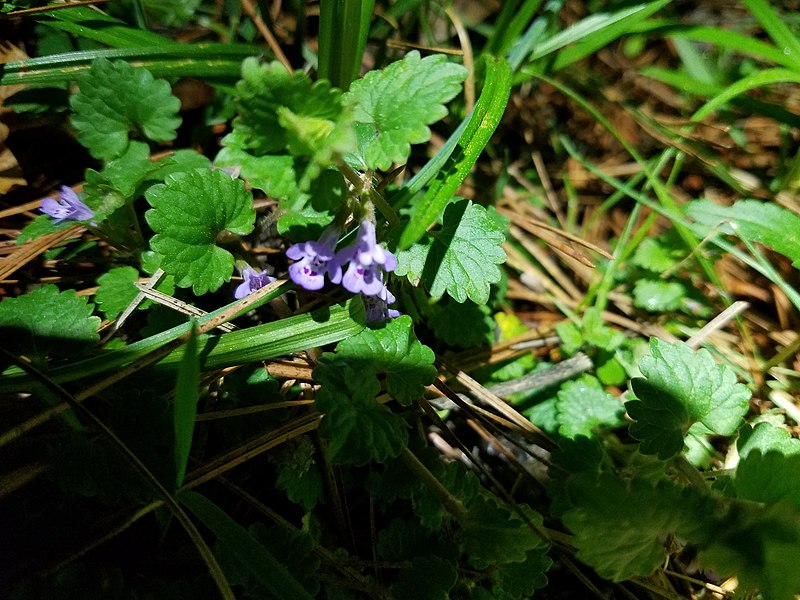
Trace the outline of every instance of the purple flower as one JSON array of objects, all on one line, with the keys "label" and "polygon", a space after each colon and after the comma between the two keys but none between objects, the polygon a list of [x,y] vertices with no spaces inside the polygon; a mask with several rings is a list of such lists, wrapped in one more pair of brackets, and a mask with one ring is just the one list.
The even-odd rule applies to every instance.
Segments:
[{"label": "purple flower", "polygon": [[94,217],[94,212],[83,203],[72,189],[66,186],[62,186],[57,200],[53,198],[49,197],[43,200],[39,210],[44,213],[56,219],[55,224],[65,220],[86,221]]},{"label": "purple flower", "polygon": [[401,315],[399,311],[388,307],[389,304],[393,304],[396,300],[395,296],[384,285],[382,289],[377,295],[371,296],[362,296],[365,306],[367,322],[380,323],[393,319]]},{"label": "purple flower", "polygon": [[234,297],[239,300],[272,282],[276,279],[267,274],[267,272],[258,272],[246,265],[241,273],[242,273],[243,282],[234,290]]},{"label": "purple flower", "polygon": [[382,272],[392,272],[397,266],[397,260],[392,253],[376,243],[374,224],[366,220],[361,222],[357,236],[357,240],[354,244],[343,249],[337,253],[336,258],[341,265],[350,260],[350,264],[342,279],[342,287],[353,293],[361,293],[367,296],[378,296],[385,288],[383,281]]},{"label": "purple flower", "polygon": [[289,267],[290,278],[297,284],[308,290],[320,290],[324,285],[324,277],[327,273],[332,283],[340,283],[342,276],[342,270],[335,249],[339,234],[338,228],[328,226],[318,241],[309,241],[292,245],[286,251],[287,257],[297,261]]}]

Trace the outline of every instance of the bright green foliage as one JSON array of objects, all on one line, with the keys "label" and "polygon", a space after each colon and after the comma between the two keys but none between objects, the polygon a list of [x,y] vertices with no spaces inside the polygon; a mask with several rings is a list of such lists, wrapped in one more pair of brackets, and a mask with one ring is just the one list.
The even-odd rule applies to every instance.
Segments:
[{"label": "bright green foliage", "polygon": [[124,266],[113,268],[98,278],[97,282],[99,287],[95,295],[95,301],[107,319],[113,319],[131,303],[138,293],[138,289],[133,284],[139,279],[139,273],[134,267]]},{"label": "bright green foliage", "polygon": [[[301,71],[290,72],[277,61],[260,65],[255,58],[248,58],[242,64],[242,78],[236,85],[236,103],[239,115],[234,121],[234,132],[223,141],[225,145],[253,157],[262,157],[266,155],[289,155],[306,158],[304,166],[297,169],[299,188],[305,191],[321,170],[330,165],[343,153],[351,151],[356,145],[350,117],[351,112],[342,100],[342,92],[323,80],[314,83]],[[248,171],[261,161],[249,160]],[[234,157],[224,157],[224,164],[228,164]]]},{"label": "bright green foliage", "polygon": [[451,346],[459,348],[469,348],[492,343],[494,339],[494,321],[491,308],[485,304],[480,305],[468,300],[461,303],[443,300],[432,307],[431,314],[428,322],[436,337]]},{"label": "bright green foliage", "polygon": [[431,134],[428,125],[437,122],[447,115],[445,104],[454,98],[459,92],[468,72],[464,67],[448,62],[444,55],[432,55],[422,59],[417,51],[411,51],[401,60],[393,63],[381,70],[371,71],[363,78],[352,83],[345,101],[355,103],[355,122],[372,135],[360,135],[358,153],[364,165],[372,169],[388,170],[393,163],[405,163],[410,153],[410,145],[429,141]]},{"label": "bright green foliage", "polygon": [[[98,289],[95,295],[95,303],[107,319],[113,319],[123,311],[134,299],[139,291],[134,284],[141,276],[135,268],[128,266],[122,266],[111,269],[97,279]],[[157,291],[171,295],[174,291],[174,279],[170,276],[164,276],[156,287]],[[138,309],[145,309],[151,306],[151,301],[147,300],[140,305]]]},{"label": "bright green foliage", "polygon": [[737,442],[737,449],[741,460],[745,459],[751,451],[758,450],[764,453],[771,451],[777,451],[787,456],[793,454],[800,453],[800,440],[793,438],[788,430],[774,426],[766,422],[760,422],[753,428],[746,426],[739,431],[739,438]]},{"label": "bright green foliage", "polygon": [[658,238],[649,237],[642,240],[637,246],[631,260],[633,264],[656,273],[661,273],[673,267],[680,256],[680,247],[676,243],[676,247],[669,245],[665,235]]},{"label": "bright green foliage", "polygon": [[174,275],[178,287],[191,287],[197,296],[215,290],[231,277],[234,266],[234,258],[229,252],[216,245],[217,236],[225,230],[244,236],[253,230],[255,218],[251,193],[246,190],[242,181],[233,179],[225,172],[200,169],[180,175],[171,175],[165,184],[154,185],[146,192],[146,198],[153,208],[146,213],[147,222],[156,234],[151,240],[151,249],[164,256],[161,267],[168,273]]},{"label": "bright green foliage", "polygon": [[599,426],[615,427],[621,425],[624,409],[622,402],[617,398],[604,390],[597,379],[589,375],[585,375],[580,378],[565,383],[558,392],[556,405],[557,413],[558,431],[562,436],[572,438],[579,436],[590,436],[595,428]]},{"label": "bright green foliage", "polygon": [[718,365],[707,350],[694,351],[681,342],[669,343],[653,338],[651,342],[651,355],[642,359],[640,369],[644,377],[632,379],[632,387],[637,399],[626,403],[626,409],[635,422],[630,429],[632,435],[641,441],[640,450],[647,454],[656,454],[664,460],[682,451],[684,437],[691,426],[694,433],[701,434],[711,432],[722,435],[731,435],[740,425],[747,410],[750,393],[744,385],[737,383],[735,373],[726,365]]},{"label": "bright green foliage", "polygon": [[376,401],[375,396],[381,389],[374,370],[362,365],[358,370],[345,361],[323,357],[314,371],[314,377],[321,387],[315,398],[316,407],[325,414],[319,426],[319,434],[328,441],[328,449],[331,461],[338,464],[363,465],[373,460],[379,462],[398,455],[409,439],[404,420]]},{"label": "bright green foliage", "polygon": [[636,282],[633,291],[634,301],[634,305],[647,311],[656,313],[670,311],[680,308],[683,299],[686,295],[686,290],[684,286],[677,282],[670,282],[661,280],[641,279]]},{"label": "bright green foliage", "polygon": [[611,474],[580,473],[570,477],[567,490],[572,506],[563,516],[563,522],[575,533],[574,541],[578,558],[591,566],[602,576],[615,581],[621,581],[636,576],[647,576],[661,564],[665,555],[664,541],[669,533],[687,538],[704,539],[702,528],[711,526],[707,522],[711,513],[704,499],[691,489],[683,489],[663,480],[656,487],[638,479],[627,483]]},{"label": "bright green foliage", "polygon": [[285,491],[290,501],[303,507],[307,512],[324,499],[324,490],[322,476],[319,466],[315,462],[313,457],[314,447],[309,438],[304,436],[299,438],[287,447],[285,451],[278,454],[280,460],[277,464],[278,474],[275,486]]},{"label": "bright green foliage", "polygon": [[458,302],[462,302],[467,298],[480,305],[488,301],[490,294],[490,284],[498,282],[502,276],[498,265],[506,261],[505,251],[500,247],[505,238],[501,225],[482,207],[466,199],[448,205],[444,214],[442,228],[426,236],[407,250],[398,253],[398,267],[395,274],[406,277],[414,284],[421,283],[427,287],[433,297],[441,297],[445,292]]},{"label": "bright green foliage", "polygon": [[423,387],[432,383],[438,373],[433,364],[435,357],[432,350],[419,342],[414,334],[412,321],[409,316],[403,315],[378,328],[366,328],[360,333],[344,340],[337,345],[336,352],[337,360],[341,358],[358,371],[362,366],[387,375],[386,386],[389,394],[403,404],[409,404],[421,396]]},{"label": "bright green foliage", "polygon": [[16,240],[16,245],[21,245],[26,242],[54,232],[69,228],[76,225],[75,221],[65,220],[59,223],[55,223],[53,218],[48,215],[42,214],[37,216],[22,229]]},{"label": "bright green foliage", "polygon": [[403,569],[400,573],[398,582],[391,587],[392,594],[398,600],[448,600],[448,593],[456,583],[457,577],[456,567],[450,562],[436,556],[426,556],[414,558],[411,568]]},{"label": "bright green foliage", "polygon": [[86,202],[101,220],[108,211],[101,199],[110,189],[118,193],[124,201],[130,201],[138,196],[137,191],[144,182],[151,181],[162,181],[170,174],[210,167],[210,161],[200,154],[191,150],[180,150],[156,162],[150,162],[150,150],[146,143],[132,141],[122,155],[108,162],[100,173],[89,168],[86,172],[87,184],[84,189],[87,197]]},{"label": "bright green foliage", "polygon": [[[527,553],[532,550],[546,551],[548,545],[517,513],[488,493],[482,492],[469,507],[468,515],[462,522],[462,544],[464,553],[469,557],[469,562],[477,568],[484,569],[491,565],[507,563],[520,563],[527,560]],[[542,516],[525,505],[519,505],[527,519],[535,525],[542,526]]]},{"label": "bright green foliage", "polygon": [[137,131],[153,141],[166,141],[174,139],[181,120],[177,115],[181,102],[172,95],[169,84],[163,80],[155,80],[147,69],[135,68],[124,61],[111,61],[101,58],[93,60],[90,72],[79,78],[80,91],[71,97],[70,103],[74,113],[72,120],[79,140],[96,158],[108,160],[121,156],[127,150],[130,132]]},{"label": "bright green foliage", "polygon": [[86,296],[79,297],[74,290],[59,291],[53,284],[43,286],[25,295],[6,299],[0,302],[0,337],[3,341],[3,347],[14,354],[27,356],[37,363],[43,363],[46,357],[61,357],[72,356],[99,341],[98,329],[100,325],[100,317],[92,316],[93,308]]},{"label": "bright green foliage", "polygon": [[719,205],[707,200],[698,200],[688,205],[688,215],[698,223],[698,232],[705,235],[715,230],[730,233],[752,242],[757,242],[768,246],[791,259],[795,267],[800,267],[800,216],[776,204],[754,200],[741,200],[729,207]]},{"label": "bright green foliage", "polygon": [[585,341],[589,344],[607,351],[612,352],[622,344],[625,340],[624,334],[606,325],[602,317],[601,311],[595,307],[590,307],[585,312],[582,319],[582,329]]}]

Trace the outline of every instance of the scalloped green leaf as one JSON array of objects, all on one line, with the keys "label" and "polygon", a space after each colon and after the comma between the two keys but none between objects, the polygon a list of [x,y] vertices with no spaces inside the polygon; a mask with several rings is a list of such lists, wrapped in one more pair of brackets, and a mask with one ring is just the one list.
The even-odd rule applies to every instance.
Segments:
[{"label": "scalloped green leaf", "polygon": [[664,544],[669,534],[678,535],[687,539],[705,540],[713,526],[709,501],[692,489],[682,489],[667,481],[660,481],[657,486],[637,479],[626,482],[611,474],[578,473],[568,481],[568,493],[573,505],[563,516],[563,522],[575,535],[573,542],[577,549],[577,557],[595,569],[599,575],[614,581],[622,581],[636,576],[643,577],[650,575],[664,559],[666,552]]},{"label": "scalloped green leaf", "polygon": [[[548,545],[540,536],[536,534],[522,518],[507,505],[502,503],[494,497],[484,492],[470,505],[466,518],[462,520],[462,540],[464,553],[468,555],[470,564],[479,569],[484,569],[491,565],[525,562],[529,551],[546,549]],[[528,520],[541,527],[543,521],[541,516],[526,505],[518,505]]]},{"label": "scalloped green leaf", "polygon": [[241,236],[252,232],[255,222],[252,194],[246,190],[243,181],[231,178],[226,172],[199,169],[188,173],[168,176],[166,183],[152,186],[146,193],[147,200],[152,207],[145,215],[147,222],[156,234],[150,241],[152,249],[164,257],[161,266],[167,273],[175,276],[175,284],[180,287],[191,287],[196,296],[219,289],[223,283],[230,280],[234,267],[234,257],[226,250],[216,245],[217,238],[224,230]]},{"label": "scalloped green leaf", "polygon": [[626,403],[625,407],[634,422],[630,428],[631,434],[641,442],[640,449],[644,454],[658,454],[659,458],[666,459],[681,451],[684,438],[690,427],[696,434],[713,433],[730,436],[740,426],[747,411],[750,392],[744,385],[737,383],[735,374],[729,366],[717,364],[707,350],[694,351],[682,342],[671,343],[653,338],[650,345],[651,355],[642,358],[639,368],[645,378],[634,378],[630,383],[636,399]]},{"label": "scalloped green leaf", "polygon": [[403,404],[409,404],[420,397],[425,386],[433,382],[437,374],[437,370],[433,365],[435,358],[433,351],[418,341],[414,333],[412,317],[404,315],[389,321],[381,327],[367,328],[357,335],[346,339],[339,343],[336,348],[337,361],[341,359],[358,371],[364,365],[380,373],[386,373],[386,386],[389,394]]},{"label": "scalloped green leaf", "polygon": [[50,284],[18,297],[5,299],[0,304],[0,338],[5,349],[16,354],[28,356],[36,362],[41,363],[47,357],[65,357],[72,356],[99,341],[100,317],[92,316],[93,308],[86,296],[78,296],[74,289],[60,292],[55,285]]},{"label": "scalloped green leaf", "polygon": [[357,370],[346,362],[333,359],[329,356],[323,356],[314,372],[314,378],[321,386],[315,398],[316,407],[325,414],[319,426],[319,434],[327,440],[330,459],[333,463],[363,465],[371,461],[381,462],[398,455],[407,444],[408,438],[405,421],[386,407],[378,403],[375,397],[381,389],[374,370],[365,366]]},{"label": "scalloped green leaf", "polygon": [[[45,214],[40,214],[27,224],[21,231],[16,240],[16,245],[21,245],[24,243],[55,232],[72,227],[76,225],[76,221],[64,220],[59,223],[55,223],[53,218]],[[74,237],[78,237],[81,233],[76,233]]]},{"label": "scalloped green leaf", "polygon": [[449,345],[460,348],[469,348],[494,343],[495,326],[491,308],[486,305],[480,305],[467,300],[462,303],[447,301],[440,302],[433,306],[428,322],[435,336]]},{"label": "scalloped green leaf", "polygon": [[[444,55],[433,55],[421,58],[419,52],[411,51],[402,60],[394,62],[383,69],[369,72],[363,78],[352,83],[344,99],[355,105],[355,120],[361,129],[357,154],[360,163],[367,167],[386,171],[395,163],[404,163],[410,154],[410,145],[428,141],[431,136],[429,125],[443,119],[448,113],[445,104],[454,98],[460,91],[468,72],[463,66],[448,62]],[[363,135],[366,130],[372,135]]]},{"label": "scalloped green leaf", "polygon": [[[129,266],[123,266],[111,269],[97,279],[98,287],[94,300],[100,310],[107,319],[113,319],[121,313],[135,298],[139,292],[134,283],[140,278],[139,270]],[[174,278],[170,276],[164,276],[156,287],[157,290],[171,295],[174,291]],[[152,301],[146,300],[139,307],[140,311],[146,309],[152,305]]]},{"label": "scalloped green leaf", "polygon": [[489,300],[491,284],[501,280],[500,264],[506,260],[505,252],[501,246],[505,239],[502,225],[490,215],[487,209],[468,200],[462,200],[449,204],[444,214],[442,228],[424,237],[421,242],[412,245],[409,249],[398,253],[397,275],[406,276],[412,284],[423,283],[433,297],[440,297],[446,292],[459,303],[468,298],[477,304],[484,304]]},{"label": "scalloped green leaf", "polygon": [[739,200],[731,206],[723,206],[708,200],[699,200],[689,203],[687,213],[697,224],[696,229],[704,236],[715,230],[720,230],[724,233],[736,235],[750,241],[763,244],[791,259],[794,267],[800,267],[800,216],[776,204],[754,200]]},{"label": "scalloped green leaf", "polygon": [[584,374],[581,378],[564,383],[557,394],[556,408],[557,412],[558,431],[563,437],[574,438],[580,436],[591,436],[594,429],[601,426],[614,427],[623,424],[624,406],[620,400],[604,390],[597,378]]},{"label": "scalloped green leaf", "polygon": [[142,68],[135,68],[126,62],[119,60],[113,62],[103,58],[93,60],[90,71],[78,79],[80,91],[71,97],[70,104],[74,112],[72,122],[77,131],[78,140],[97,158],[107,160],[121,156],[128,147],[130,134],[135,131],[154,141],[166,141],[174,139],[181,120],[178,114],[181,102],[171,93],[170,84],[163,80],[156,80],[150,72]]}]

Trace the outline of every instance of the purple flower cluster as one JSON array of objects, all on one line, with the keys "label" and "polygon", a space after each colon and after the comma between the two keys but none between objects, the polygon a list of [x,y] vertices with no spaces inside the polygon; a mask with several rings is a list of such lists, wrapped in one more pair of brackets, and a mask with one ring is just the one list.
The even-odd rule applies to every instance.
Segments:
[{"label": "purple flower cluster", "polygon": [[[286,253],[289,258],[298,261],[289,267],[289,275],[295,283],[309,290],[317,290],[323,287],[326,273],[332,283],[341,283],[344,288],[353,293],[360,293],[364,296],[367,309],[367,318],[371,321],[381,321],[398,316],[399,312],[387,306],[396,300],[384,283],[384,273],[393,271],[397,266],[395,255],[376,243],[374,223],[364,220],[359,227],[355,243],[336,252],[335,247],[340,232],[336,227],[328,227],[317,242],[307,242],[291,245]],[[343,275],[343,268],[349,261],[349,266]]]},{"label": "purple flower cluster", "polygon": [[265,272],[258,272],[246,265],[241,272],[243,282],[234,290],[234,297],[239,300],[272,282],[276,280]]},{"label": "purple flower cluster", "polygon": [[70,188],[66,186],[62,186],[57,199],[49,197],[43,200],[39,210],[44,213],[56,219],[54,223],[58,223],[64,220],[87,221],[94,217],[94,212],[82,202],[74,191]]}]

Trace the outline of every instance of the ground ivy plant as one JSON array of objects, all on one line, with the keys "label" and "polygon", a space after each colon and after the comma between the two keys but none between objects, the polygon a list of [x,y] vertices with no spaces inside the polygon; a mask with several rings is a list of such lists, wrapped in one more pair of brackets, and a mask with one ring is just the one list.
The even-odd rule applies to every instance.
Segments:
[{"label": "ground ivy plant", "polygon": [[[365,597],[378,588],[397,598],[527,598],[545,586],[553,562],[571,554],[608,581],[643,581],[670,557],[692,547],[701,568],[738,575],[744,588],[761,590],[765,598],[788,598],[800,588],[795,559],[787,550],[800,534],[797,442],[769,423],[744,423],[751,392],[707,351],[653,339],[644,358],[592,308],[579,321],[559,326],[565,354],[588,352],[596,362],[595,372],[543,390],[533,406],[514,400],[546,434],[547,471],[539,481],[548,499],[535,507],[506,498],[487,474],[441,458],[416,428],[424,408],[439,428],[445,415],[425,401],[425,391],[438,377],[434,351],[416,336],[420,330],[454,348],[492,342],[495,329],[519,327],[491,311],[502,291],[507,222],[490,205],[453,196],[501,117],[510,84],[507,64],[486,62],[483,94],[461,133],[413,177],[394,184],[393,166],[405,164],[460,92],[468,70],[442,55],[411,52],[341,89],[275,62],[247,58],[231,95],[236,114],[212,161],[188,148],[154,156],[152,147],[176,139],[179,105],[168,83],[122,61],[99,58],[78,79],[70,103],[75,134],[101,166],[87,171],[82,191],[66,187],[41,205],[42,214],[23,231],[20,243],[78,224],[104,243],[114,265],[98,278],[94,300],[48,285],[0,303],[0,330],[9,342],[3,368],[0,391],[35,391],[52,408],[69,399],[61,414],[71,436],[54,449],[67,475],[81,456],[88,466],[82,478],[64,484],[71,492],[114,506],[157,500],[203,523],[216,541],[205,559],[221,591],[232,584],[246,597],[312,597],[337,587],[322,570],[350,569],[346,554],[359,552],[341,533],[335,487],[345,487],[376,541],[371,560],[393,566],[382,585],[366,569],[353,575]],[[236,366],[213,391],[221,410],[241,411],[277,396],[281,383],[258,366],[259,361],[309,351],[315,413],[305,425],[319,436],[295,435],[275,452],[276,486],[303,515],[303,528],[239,524],[204,494],[189,490],[205,471],[192,472],[192,448],[203,461],[195,426],[200,398],[211,392],[202,372]],[[146,487],[106,442],[87,435],[76,416],[88,390],[118,393],[108,419],[119,425],[121,443],[134,447],[165,493]],[[289,412],[259,413],[237,426],[212,428],[212,438],[238,445],[280,429]],[[151,301],[144,303],[137,284],[149,279],[156,290],[212,311],[184,323]],[[714,452],[709,440],[721,436],[737,439],[738,467],[721,472],[705,470],[691,448]],[[95,311],[113,321],[133,307],[140,329],[109,337]],[[238,331],[218,332],[212,328],[273,301],[263,324],[241,319]],[[496,383],[536,369],[530,357],[488,373],[487,382]],[[741,205],[722,213],[704,204],[692,205],[697,226],[739,214]],[[258,220],[253,193],[276,204],[271,219]],[[266,262],[252,251],[258,235],[278,248]],[[139,418],[152,437],[150,448],[132,433]],[[153,431],[170,439],[166,460]],[[607,389],[631,383],[623,401]],[[332,540],[338,552],[314,552]],[[760,223],[746,222],[756,241]],[[655,294],[638,284],[637,298]],[[119,472],[110,487],[102,473]]]}]

